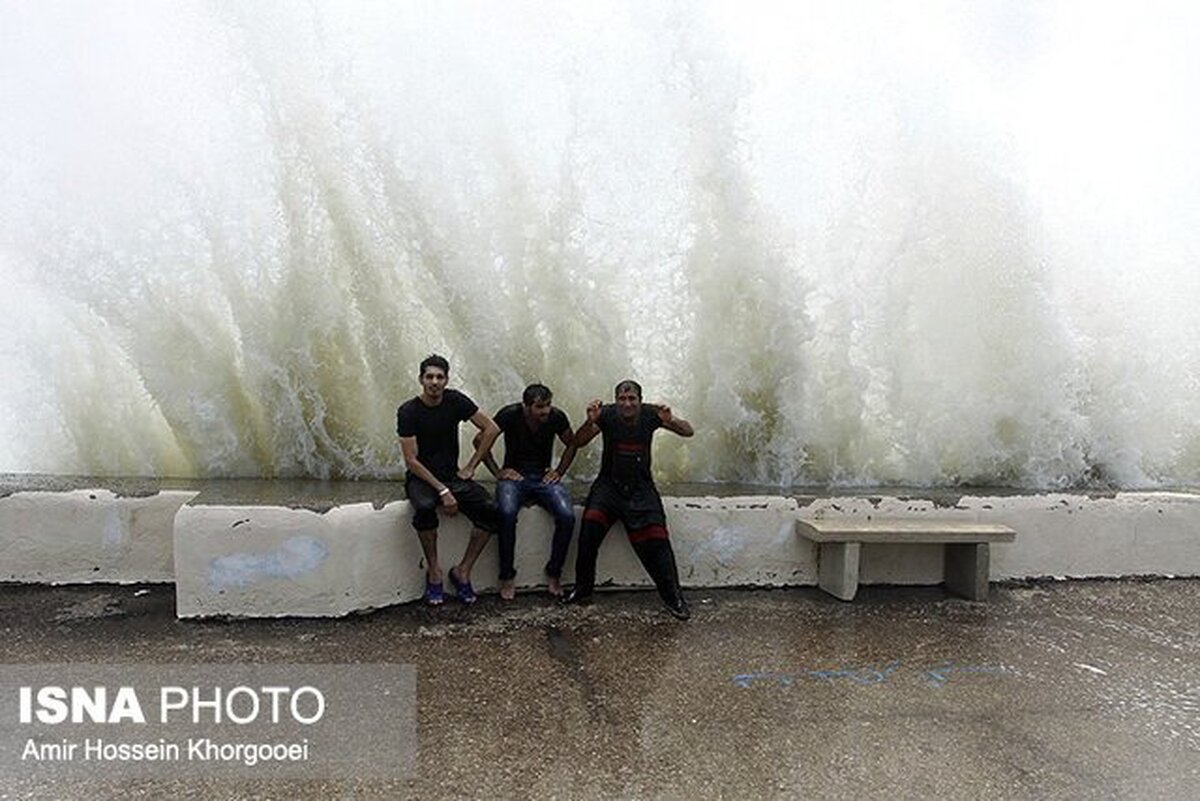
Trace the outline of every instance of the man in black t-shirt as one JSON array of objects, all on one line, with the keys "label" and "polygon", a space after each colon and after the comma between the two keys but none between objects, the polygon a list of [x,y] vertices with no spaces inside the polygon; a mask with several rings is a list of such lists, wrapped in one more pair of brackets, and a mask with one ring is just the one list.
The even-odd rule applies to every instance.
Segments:
[{"label": "man in black t-shirt", "polygon": [[669,611],[681,620],[691,615],[681,591],[674,554],[669,541],[664,509],[651,473],[651,444],[654,431],[663,427],[685,438],[695,433],[690,423],[675,416],[667,405],[642,404],[642,389],[636,382],[627,379],[615,387],[615,404],[604,406],[597,399],[588,404],[586,421],[576,433],[575,445],[582,448],[599,433],[604,435],[601,468],[588,496],[581,524],[576,566],[576,585],[565,602],[578,603],[589,601],[594,590],[596,565],[600,545],[613,522],[623,522],[630,542]]},{"label": "man in black t-shirt", "polygon": [[[444,601],[443,577],[437,550],[438,504],[452,517],[461,509],[474,525],[463,559],[448,572],[462,603],[473,604],[477,598],[470,581],[471,570],[489,537],[497,528],[496,507],[485,489],[472,479],[475,470],[500,433],[498,427],[467,395],[446,387],[450,367],[444,357],[432,355],[421,362],[419,375],[423,393],[401,405],[397,411],[397,432],[407,468],[406,493],[413,509],[413,524],[418,533],[426,561],[426,602],[433,607]],[[469,420],[481,431],[475,452],[462,468],[458,467],[459,450],[458,433],[459,422]]]},{"label": "man in black t-shirt", "polygon": [[[497,412],[494,419],[503,434],[505,453],[503,468],[499,467],[490,452],[485,457],[485,464],[497,479],[496,498],[499,515],[500,595],[504,601],[515,598],[515,577],[514,558],[517,515],[524,504],[535,503],[550,512],[555,522],[550,558],[544,568],[550,593],[559,597],[562,593],[560,578],[575,523],[573,503],[569,492],[561,482],[575,455],[574,435],[566,414],[551,404],[552,391],[542,384],[531,384],[524,391],[521,403],[509,404]],[[550,468],[554,439],[557,435],[565,447],[556,468]]]}]

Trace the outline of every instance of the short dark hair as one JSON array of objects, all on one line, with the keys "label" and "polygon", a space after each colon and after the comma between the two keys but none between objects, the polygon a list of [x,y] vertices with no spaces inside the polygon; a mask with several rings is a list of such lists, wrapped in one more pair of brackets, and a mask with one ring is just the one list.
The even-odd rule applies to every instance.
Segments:
[{"label": "short dark hair", "polygon": [[614,390],[614,397],[617,397],[625,391],[632,390],[636,393],[639,400],[642,400],[642,387],[635,380],[627,379],[617,384]]},{"label": "short dark hair", "polygon": [[420,364],[418,377],[422,377],[428,367],[434,367],[439,368],[448,375],[450,371],[449,363],[443,356],[436,354],[431,354],[424,359]]},{"label": "short dark hair", "polygon": [[551,390],[545,385],[538,383],[534,383],[526,387],[523,392],[522,401],[524,405],[529,406],[538,403],[547,403],[551,401],[553,395]]}]

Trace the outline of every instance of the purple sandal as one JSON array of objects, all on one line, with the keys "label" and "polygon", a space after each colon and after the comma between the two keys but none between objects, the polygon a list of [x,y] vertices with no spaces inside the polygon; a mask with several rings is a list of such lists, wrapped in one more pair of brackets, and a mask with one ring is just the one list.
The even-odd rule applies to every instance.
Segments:
[{"label": "purple sandal", "polygon": [[444,590],[442,582],[433,583],[427,580],[426,584],[425,597],[427,605],[433,607],[442,605],[444,602]]},{"label": "purple sandal", "polygon": [[464,581],[459,578],[455,568],[449,569],[449,578],[455,589],[459,601],[467,605],[475,604],[477,600],[477,596],[469,581]]}]

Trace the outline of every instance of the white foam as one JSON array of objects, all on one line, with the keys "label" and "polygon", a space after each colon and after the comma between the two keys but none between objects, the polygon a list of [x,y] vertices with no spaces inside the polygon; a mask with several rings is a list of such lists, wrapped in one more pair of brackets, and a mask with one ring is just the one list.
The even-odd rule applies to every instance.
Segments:
[{"label": "white foam", "polygon": [[1072,4],[899,5],[878,3],[631,5],[282,4],[251,14],[235,5],[110,3],[92,8],[6,7],[0,72],[21,90],[0,108],[0,308],[11,335],[0,347],[0,470],[90,474],[384,476],[397,472],[393,409],[416,391],[415,364],[431,350],[452,358],[452,380],[493,411],[535,379],[550,384],[577,422],[584,403],[630,374],[697,426],[695,440],[661,439],[656,464],[669,479],[854,485],[980,483],[1052,488],[1098,482],[1138,488],[1200,481],[1200,234],[1193,221],[1200,196],[1196,75],[1171,66],[1190,57],[1197,10],[1112,3],[1081,16]]}]

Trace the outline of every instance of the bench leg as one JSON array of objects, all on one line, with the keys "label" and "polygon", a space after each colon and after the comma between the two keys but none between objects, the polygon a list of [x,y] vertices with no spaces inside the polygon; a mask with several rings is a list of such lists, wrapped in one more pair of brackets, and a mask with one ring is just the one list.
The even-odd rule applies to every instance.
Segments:
[{"label": "bench leg", "polygon": [[859,580],[859,560],[861,547],[861,543],[823,543],[819,547],[818,560],[819,585],[821,589],[844,601],[852,601],[856,594]]},{"label": "bench leg", "polygon": [[945,545],[944,568],[944,583],[948,590],[975,601],[986,601],[988,597],[989,579],[989,546],[986,542],[975,544],[949,544]]}]

